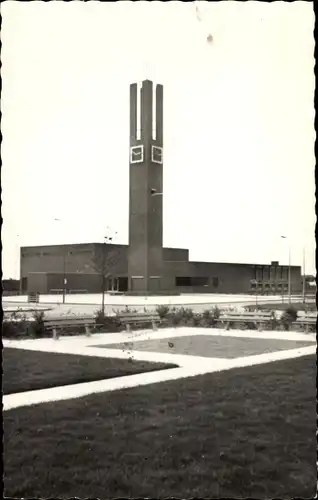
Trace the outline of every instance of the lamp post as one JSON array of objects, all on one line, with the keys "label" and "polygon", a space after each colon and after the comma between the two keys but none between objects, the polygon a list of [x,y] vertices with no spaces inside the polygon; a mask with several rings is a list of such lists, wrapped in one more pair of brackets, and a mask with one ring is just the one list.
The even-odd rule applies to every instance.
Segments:
[{"label": "lamp post", "polygon": [[306,297],[305,299],[306,293],[306,282],[305,265],[305,246],[303,249],[303,285],[302,289],[303,299],[303,303],[305,306],[306,302]]},{"label": "lamp post", "polygon": [[286,237],[288,236],[281,236],[282,239],[286,239],[288,242],[288,301],[290,305],[291,303],[291,249],[289,239]]},{"label": "lamp post", "polygon": [[20,235],[18,234],[16,234],[16,239],[17,237],[16,244],[17,248],[16,249],[16,253],[17,257],[16,266],[15,272],[17,280],[18,279],[20,279],[19,261],[20,259],[20,240],[19,242]]},{"label": "lamp post", "polygon": [[[102,258],[101,268],[102,280],[102,314],[104,317],[105,311],[105,295],[106,275],[108,269],[109,263],[109,261],[107,264],[106,245],[112,243],[113,241],[113,236],[108,236],[108,235],[103,237]],[[106,230],[111,231],[108,225]],[[112,290],[113,288],[113,279],[112,281]],[[117,232],[115,232],[115,237],[117,234]]]},{"label": "lamp post", "polygon": [[[62,296],[62,300],[63,304],[65,304],[66,294],[67,276],[66,275],[66,258],[67,254],[66,247],[67,246],[63,245],[64,249],[63,250],[63,283]],[[57,218],[54,218],[54,221],[59,222],[61,222],[61,219]]]},{"label": "lamp post", "polygon": [[105,310],[105,285],[106,277],[105,279],[106,269],[106,246],[108,242],[112,240],[112,238],[108,238],[107,236],[104,236],[103,241],[103,245],[102,264],[101,268],[102,274],[102,315],[104,318]]},{"label": "lamp post", "polygon": [[163,196],[163,192],[157,192],[157,190],[153,188],[151,188],[150,192],[151,196]]},{"label": "lamp post", "polygon": [[67,283],[66,270],[66,255],[67,255],[66,251],[66,247],[64,247],[63,258],[63,293],[62,300],[63,304],[65,304],[66,290]]}]

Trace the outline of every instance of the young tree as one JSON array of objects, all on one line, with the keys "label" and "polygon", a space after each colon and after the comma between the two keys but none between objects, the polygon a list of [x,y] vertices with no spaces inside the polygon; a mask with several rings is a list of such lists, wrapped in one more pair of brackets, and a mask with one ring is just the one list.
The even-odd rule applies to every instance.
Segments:
[{"label": "young tree", "polygon": [[96,272],[100,275],[101,279],[102,305],[102,315],[104,318],[105,312],[105,292],[106,284],[108,279],[113,277],[114,268],[118,260],[118,252],[117,247],[111,248],[113,237],[105,236],[103,244],[96,247],[94,255],[92,259],[92,266]]}]

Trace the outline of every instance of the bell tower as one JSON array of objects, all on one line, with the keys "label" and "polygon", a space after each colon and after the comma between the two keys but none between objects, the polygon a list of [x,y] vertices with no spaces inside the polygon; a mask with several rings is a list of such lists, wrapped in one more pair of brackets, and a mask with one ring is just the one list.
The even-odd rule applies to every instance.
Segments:
[{"label": "bell tower", "polygon": [[[130,85],[130,119],[129,184],[129,238],[128,261],[128,289],[131,294],[153,294],[160,293],[162,281],[162,246],[163,224],[163,92],[163,86],[158,84],[154,86],[152,81],[146,79],[140,86],[136,83]],[[150,190],[155,190],[157,195],[153,196]]]}]

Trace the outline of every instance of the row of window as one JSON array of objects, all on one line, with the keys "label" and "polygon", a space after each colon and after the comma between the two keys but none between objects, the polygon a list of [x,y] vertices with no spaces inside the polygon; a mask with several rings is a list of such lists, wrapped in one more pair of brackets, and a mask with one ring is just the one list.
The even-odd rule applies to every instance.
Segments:
[{"label": "row of window", "polygon": [[270,289],[270,288],[274,289],[278,288],[279,289],[288,287],[288,283],[274,283],[270,284],[266,283],[267,284],[259,283],[251,283],[251,289],[261,289],[265,288],[266,289]]},{"label": "row of window", "polygon": [[[207,277],[197,277],[175,277],[175,287],[202,287],[211,285],[216,288],[219,286],[219,277],[213,277],[211,278]],[[288,287],[288,283],[278,283],[274,282],[272,283],[254,282],[252,281],[250,285],[252,290],[261,289],[265,288],[266,289],[280,289]]]},{"label": "row of window", "polygon": [[288,272],[288,266],[263,266],[265,267],[260,266],[256,266],[254,272],[255,279],[265,280],[271,278],[271,276],[275,277],[275,279],[283,279],[284,275],[286,276]]}]

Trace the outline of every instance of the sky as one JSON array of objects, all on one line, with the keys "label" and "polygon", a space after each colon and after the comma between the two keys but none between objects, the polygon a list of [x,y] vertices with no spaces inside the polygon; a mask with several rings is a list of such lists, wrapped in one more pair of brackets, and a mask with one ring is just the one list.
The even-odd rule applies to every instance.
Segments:
[{"label": "sky", "polygon": [[[24,246],[69,243],[101,242],[109,233],[116,234],[116,243],[128,244],[129,122],[129,85],[147,78],[164,85],[164,204],[163,246],[190,248],[190,260],[268,264],[273,260],[288,264],[289,247],[292,265],[302,265],[305,251],[306,273],[315,273],[314,92],[314,11],[311,2],[195,2],[37,2],[6,1],[2,3],[2,174],[2,271],[5,278],[19,276],[19,247]],[[206,40],[211,33],[212,43]]]}]

